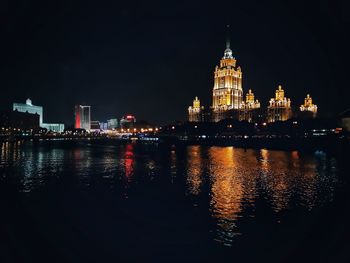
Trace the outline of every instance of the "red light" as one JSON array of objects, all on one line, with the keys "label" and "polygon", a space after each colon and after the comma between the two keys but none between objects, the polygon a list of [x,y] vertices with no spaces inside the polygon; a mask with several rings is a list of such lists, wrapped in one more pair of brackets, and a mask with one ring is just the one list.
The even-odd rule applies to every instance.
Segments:
[{"label": "red light", "polygon": [[81,119],[80,112],[80,108],[79,106],[75,106],[75,127],[76,129],[81,128]]}]

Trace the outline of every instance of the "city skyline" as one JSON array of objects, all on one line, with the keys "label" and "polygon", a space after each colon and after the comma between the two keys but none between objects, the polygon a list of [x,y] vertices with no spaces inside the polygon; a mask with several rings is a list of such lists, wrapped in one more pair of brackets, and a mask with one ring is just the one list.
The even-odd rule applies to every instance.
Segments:
[{"label": "city skyline", "polygon": [[[346,61],[345,17],[341,14],[342,7],[340,3],[320,3],[298,10],[294,4],[279,5],[273,2],[263,6],[257,2],[252,6],[242,3],[230,4],[225,8],[229,14],[235,6],[235,18],[217,19],[221,15],[206,4],[198,6],[191,2],[186,9],[175,5],[171,10],[161,5],[153,10],[153,5],[139,6],[134,10],[131,5],[105,7],[101,5],[94,6],[88,3],[81,11],[74,4],[69,8],[63,4],[52,6],[48,4],[37,10],[28,9],[36,14],[36,18],[24,23],[27,13],[17,8],[5,8],[6,19],[1,29],[6,40],[2,44],[1,81],[0,85],[4,91],[0,99],[1,109],[15,101],[22,101],[29,97],[45,108],[48,122],[63,122],[69,125],[74,123],[74,104],[91,105],[93,119],[103,120],[124,115],[130,113],[154,123],[165,123],[176,120],[186,120],[186,108],[195,96],[200,97],[202,105],[210,105],[213,82],[213,68],[225,47],[225,24],[231,24],[231,50],[244,70],[243,83],[246,91],[251,89],[264,108],[279,83],[288,91],[288,97],[293,98],[293,106],[297,109],[304,100],[306,94],[311,94],[318,106],[320,116],[336,115],[347,108],[345,75]],[[142,8],[151,11],[148,15],[153,18],[142,23],[145,15]],[[11,24],[12,15],[18,15],[17,24]],[[196,9],[196,20],[190,15]],[[206,16],[212,12],[212,20]],[[327,9],[330,4],[334,9]],[[162,18],[163,24],[158,23]]]}]

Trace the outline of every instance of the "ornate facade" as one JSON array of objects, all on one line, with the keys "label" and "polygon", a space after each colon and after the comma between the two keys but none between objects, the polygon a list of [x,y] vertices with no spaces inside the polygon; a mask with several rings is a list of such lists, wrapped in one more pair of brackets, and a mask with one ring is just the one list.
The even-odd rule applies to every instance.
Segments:
[{"label": "ornate facade", "polygon": [[278,88],[275,93],[275,98],[271,98],[269,102],[269,105],[267,111],[267,121],[270,122],[281,121],[285,121],[291,118],[292,116],[291,104],[291,100],[290,99],[285,97],[284,90],[283,90],[281,85],[279,85]]},{"label": "ornate facade", "polygon": [[202,121],[202,110],[200,105],[200,101],[197,96],[196,96],[194,100],[193,101],[193,105],[188,107],[188,120],[191,122],[198,122]]},{"label": "ornate facade", "polygon": [[220,65],[215,67],[214,76],[213,98],[212,107],[213,121],[218,121],[225,118],[232,117],[234,111],[238,111],[241,107],[242,103],[243,92],[242,87],[242,72],[240,67],[236,65],[236,59],[232,55],[232,51],[230,48],[230,43],[228,40],[226,44],[226,49],[223,57],[220,61]]},{"label": "ornate facade", "polygon": [[254,122],[258,120],[259,119],[260,111],[260,102],[257,100],[255,100],[254,93],[253,93],[250,88],[248,92],[246,95],[246,100],[241,103],[239,118],[240,121],[245,120],[249,122]]},{"label": "ornate facade", "polygon": [[317,105],[313,104],[312,98],[311,98],[309,94],[307,94],[306,98],[304,100],[304,104],[300,106],[300,110],[303,116],[304,115],[308,115],[312,117],[316,117],[317,113]]},{"label": "ornate facade", "polygon": [[[285,121],[292,118],[291,100],[285,97],[285,93],[280,84],[275,93],[275,97],[270,99],[267,109],[262,110],[259,100],[255,100],[254,93],[250,90],[246,95],[245,102],[243,99],[242,76],[242,71],[233,55],[230,46],[230,41],[227,40],[224,54],[219,63],[215,68],[214,75],[214,83],[212,91],[212,104],[210,108],[205,108],[201,106],[198,97],[193,102],[193,106],[188,107],[188,119],[190,122],[209,121],[216,122],[228,118],[251,122],[268,122]],[[311,96],[307,95],[305,99],[304,104],[300,106],[300,116],[316,116],[317,110],[317,106],[313,104]]]}]

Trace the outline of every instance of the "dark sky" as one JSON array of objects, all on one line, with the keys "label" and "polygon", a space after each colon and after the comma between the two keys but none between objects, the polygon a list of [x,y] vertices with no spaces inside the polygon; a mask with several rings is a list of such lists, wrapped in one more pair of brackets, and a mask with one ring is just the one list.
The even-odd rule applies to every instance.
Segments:
[{"label": "dark sky", "polygon": [[243,70],[243,88],[245,93],[250,87],[265,107],[273,95],[277,85],[282,83],[295,108],[301,104],[306,93],[310,93],[319,107],[320,114],[325,116],[338,113],[350,106],[348,94],[349,84],[349,30],[350,14],[349,1],[326,0],[318,1],[221,1],[199,2],[163,1],[157,2],[115,1],[111,2],[97,1],[11,1],[0,1],[0,31],[1,35],[0,52],[0,109],[7,109],[13,101],[20,102],[30,96],[35,104],[44,106],[44,121],[73,123],[73,106],[78,103],[92,105],[92,118],[99,120],[121,116],[127,113],[134,113],[138,119],[145,119],[155,123],[163,123],[186,118],[186,110],[196,95],[208,106],[211,102],[211,92],[213,84],[213,71],[223,54],[225,46],[225,25],[231,24],[231,44],[233,52]]}]

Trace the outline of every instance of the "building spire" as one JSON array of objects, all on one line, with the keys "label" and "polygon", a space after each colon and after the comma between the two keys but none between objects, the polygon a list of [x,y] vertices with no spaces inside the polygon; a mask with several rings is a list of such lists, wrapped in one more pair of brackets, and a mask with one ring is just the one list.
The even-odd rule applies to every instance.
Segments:
[{"label": "building spire", "polygon": [[224,57],[222,58],[226,59],[231,58],[229,59],[233,58],[232,54],[232,50],[230,48],[230,44],[229,29],[230,25],[228,25],[226,26],[227,30],[226,35],[227,33],[226,40],[226,48],[224,53]]},{"label": "building spire", "polygon": [[230,49],[230,26],[228,23],[226,26],[226,49]]}]

